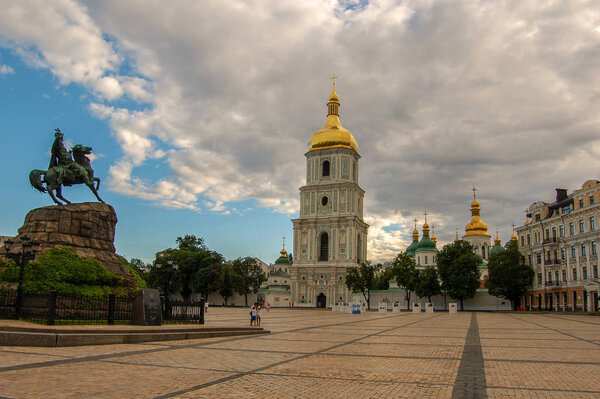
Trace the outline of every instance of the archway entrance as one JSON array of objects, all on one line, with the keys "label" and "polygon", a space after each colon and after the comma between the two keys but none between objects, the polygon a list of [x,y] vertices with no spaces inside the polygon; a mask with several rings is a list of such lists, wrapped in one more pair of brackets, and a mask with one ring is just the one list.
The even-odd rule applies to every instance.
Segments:
[{"label": "archway entrance", "polygon": [[325,308],[326,306],[326,296],[322,293],[320,293],[317,297],[317,308]]}]

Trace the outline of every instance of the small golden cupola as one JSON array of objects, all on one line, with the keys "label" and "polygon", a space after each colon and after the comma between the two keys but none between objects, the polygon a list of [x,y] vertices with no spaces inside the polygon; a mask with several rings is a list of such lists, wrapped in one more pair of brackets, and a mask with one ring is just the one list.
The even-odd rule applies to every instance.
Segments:
[{"label": "small golden cupola", "polygon": [[487,229],[487,225],[481,220],[480,213],[480,205],[476,198],[476,189],[477,188],[473,187],[474,196],[474,200],[471,204],[471,208],[472,218],[470,222],[465,226],[466,236],[489,236]]},{"label": "small golden cupola", "polygon": [[437,238],[435,234],[435,227],[432,223],[431,227],[432,231],[431,239],[437,246]]},{"label": "small golden cupola", "polygon": [[456,236],[454,242],[456,242],[460,241],[459,235],[458,232],[458,228],[456,228]]},{"label": "small golden cupola", "polygon": [[499,236],[498,229],[496,229],[496,237],[494,241],[494,246],[499,245],[501,245],[501,240]]},{"label": "small golden cupola", "polygon": [[513,230],[513,235],[512,233],[511,240],[512,242],[516,242],[518,241],[517,236],[515,233],[515,225],[513,222],[512,226]]},{"label": "small golden cupola", "polygon": [[357,142],[351,133],[341,125],[339,117],[339,110],[340,104],[339,97],[335,89],[335,74],[333,77],[333,88],[329,98],[327,119],[325,125],[319,130],[313,134],[308,144],[308,151],[332,148],[348,148],[358,152],[358,146]]}]

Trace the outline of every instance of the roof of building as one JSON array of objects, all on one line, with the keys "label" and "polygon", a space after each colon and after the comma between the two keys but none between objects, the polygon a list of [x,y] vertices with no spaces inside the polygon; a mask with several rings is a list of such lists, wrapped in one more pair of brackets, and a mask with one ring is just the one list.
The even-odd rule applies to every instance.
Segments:
[{"label": "roof of building", "polygon": [[466,236],[489,236],[487,229],[487,225],[481,220],[480,213],[480,205],[476,198],[475,193],[475,188],[473,188],[474,194],[474,200],[471,204],[471,208],[472,218],[470,222],[465,226]]},{"label": "roof of building", "polygon": [[352,134],[342,126],[339,117],[339,108],[340,104],[338,96],[335,89],[335,80],[332,91],[329,98],[328,107],[328,114],[327,119],[323,127],[312,135],[308,146],[309,151],[337,147],[352,149],[358,153],[358,145]]}]

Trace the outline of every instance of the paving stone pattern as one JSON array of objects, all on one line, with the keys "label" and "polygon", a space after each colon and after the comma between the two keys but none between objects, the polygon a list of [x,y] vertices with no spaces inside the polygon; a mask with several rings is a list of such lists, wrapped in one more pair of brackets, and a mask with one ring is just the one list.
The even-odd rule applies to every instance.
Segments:
[{"label": "paving stone pattern", "polygon": [[[600,392],[600,317],[563,314],[492,313],[377,314],[353,315],[320,310],[272,309],[263,313],[263,327],[271,331],[270,335],[132,344],[53,348],[25,347],[0,347],[0,398],[370,398],[598,398]],[[209,308],[206,326],[242,326],[248,323],[246,309]]]}]

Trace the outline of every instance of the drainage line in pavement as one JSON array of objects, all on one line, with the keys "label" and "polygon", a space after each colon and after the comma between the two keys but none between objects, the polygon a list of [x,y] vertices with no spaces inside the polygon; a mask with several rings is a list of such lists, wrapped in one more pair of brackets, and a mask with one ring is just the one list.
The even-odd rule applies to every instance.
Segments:
[{"label": "drainage line in pavement", "polygon": [[452,399],[472,398],[483,399],[487,398],[484,364],[478,328],[476,313],[472,313],[471,321],[465,342],[463,353],[452,394]]}]

